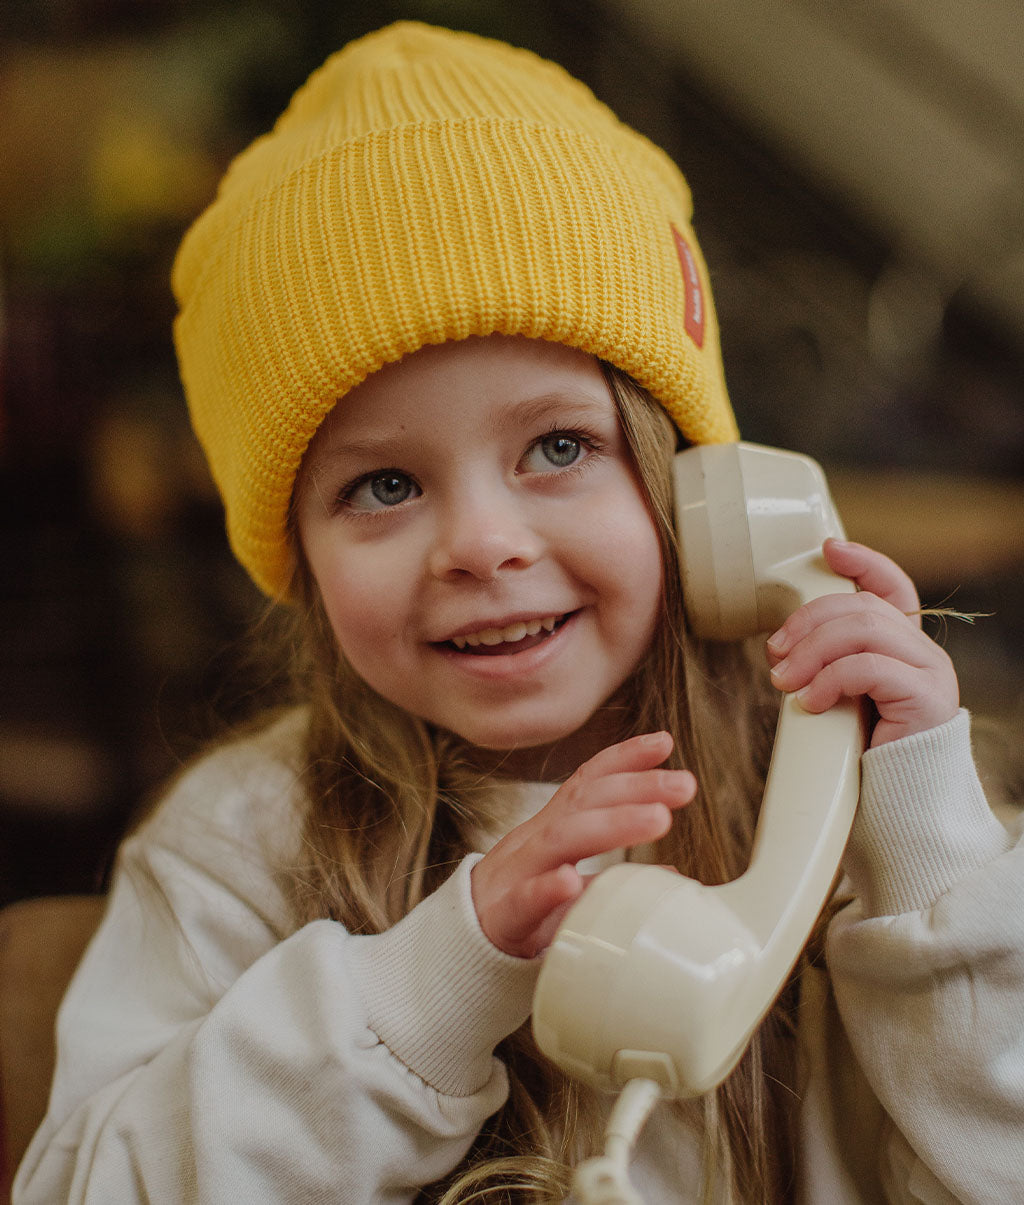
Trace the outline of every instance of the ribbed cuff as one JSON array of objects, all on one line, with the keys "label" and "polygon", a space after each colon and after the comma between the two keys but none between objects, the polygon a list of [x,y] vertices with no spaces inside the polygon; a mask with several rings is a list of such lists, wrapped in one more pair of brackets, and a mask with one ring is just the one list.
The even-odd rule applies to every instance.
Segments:
[{"label": "ribbed cuff", "polygon": [[868,915],[892,915],[928,908],[955,883],[1007,850],[1013,841],[990,809],[978,778],[971,753],[969,715],[963,710],[944,725],[871,749],[863,755],[861,799],[843,863]]},{"label": "ribbed cuff", "polygon": [[498,1042],[518,1028],[528,1017],[541,960],[524,960],[507,955],[492,944],[480,929],[471,895],[470,873],[481,854],[467,855],[451,878],[394,927],[382,934],[350,938],[349,956],[367,1012],[368,1025],[397,1058],[436,1090],[456,1097],[478,1092],[492,1073],[492,1053]]}]

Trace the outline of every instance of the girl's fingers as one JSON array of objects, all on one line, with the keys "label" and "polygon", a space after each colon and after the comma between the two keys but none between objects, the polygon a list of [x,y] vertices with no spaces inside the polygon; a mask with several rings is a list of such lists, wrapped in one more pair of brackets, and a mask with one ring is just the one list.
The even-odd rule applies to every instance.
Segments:
[{"label": "girl's fingers", "polygon": [[620,848],[656,841],[670,829],[673,811],[692,801],[698,787],[692,772],[659,768],[673,748],[670,734],[662,732],[635,737],[600,751],[567,780],[538,814],[510,831],[477,863],[472,872],[473,900],[481,927],[493,944],[510,953],[531,957],[539,940],[549,940],[566,908],[584,887],[575,866],[584,859]]},{"label": "girl's fingers", "polygon": [[567,781],[566,786],[572,783],[590,783],[601,777],[617,773],[650,769],[659,765],[672,753],[673,739],[669,732],[661,731],[636,736],[604,748],[582,765]]},{"label": "girl's fingers", "polygon": [[879,716],[871,741],[872,747],[945,723],[955,715],[959,704],[955,674],[948,680],[935,673],[874,652],[861,652],[828,664],[796,694],[803,709],[816,714],[827,710],[842,698],[869,697],[875,703]]},{"label": "girl's fingers", "polygon": [[523,956],[523,935],[546,923],[549,914],[577,896],[583,888],[575,863],[610,850],[653,842],[664,836],[672,824],[672,811],[663,803],[622,805],[553,815],[541,823],[530,822],[529,836],[519,845],[505,850],[500,842],[472,870],[472,895],[479,923],[492,944],[505,951]]},{"label": "girl's fingers", "polygon": [[548,805],[553,810],[566,809],[576,811],[600,809],[625,803],[647,803],[660,802],[672,808],[680,807],[691,801],[696,793],[697,785],[694,775],[688,770],[653,769],[641,771],[627,771],[610,774],[588,781],[571,778],[561,787]]},{"label": "girl's fingers", "polygon": [[[588,782],[574,775],[561,786],[552,799],[538,815],[518,826],[505,836],[495,849],[503,856],[530,857],[520,852],[534,842],[534,850],[547,851],[546,867],[563,858],[576,861],[591,854],[580,854],[570,859],[571,850],[565,850],[558,837],[565,838],[572,830],[566,827],[569,816],[595,810],[602,810],[624,805],[661,804],[673,811],[691,802],[697,791],[696,779],[689,770],[656,770],[614,772]],[[538,872],[543,866],[539,864],[527,867],[530,872]],[[539,833],[541,842],[535,843]]]},{"label": "girl's fingers", "polygon": [[892,658],[872,652],[860,652],[833,662],[827,665],[796,693],[803,708],[814,713],[826,710],[844,697],[869,696],[880,709],[887,705],[910,702],[921,689],[924,671]]},{"label": "girl's fingers", "polygon": [[565,901],[551,911],[540,924],[532,935],[533,951],[534,955],[541,953],[551,944],[559,927],[570,909],[596,876],[595,874],[580,876],[580,886],[578,894],[572,898]]},{"label": "girl's fingers", "polygon": [[894,620],[905,625],[908,631],[917,631],[916,625],[890,603],[869,592],[826,594],[805,604],[792,613],[778,630],[768,638],[766,649],[769,660],[772,665],[791,655],[794,648],[817,628],[831,621],[865,613]]},{"label": "girl's fingers", "polygon": [[834,539],[825,540],[823,552],[826,561],[833,571],[853,581],[859,588],[888,602],[920,625],[919,598],[913,582],[903,569],[885,555],[863,545]]},{"label": "girl's fingers", "polygon": [[[780,690],[793,691],[802,688],[827,664],[858,653],[870,652],[893,658],[914,667],[940,669],[950,660],[943,650],[903,617],[894,612],[888,614],[869,607],[857,607],[819,623],[792,647],[784,658],[777,660],[771,670],[772,681]],[[852,602],[861,596],[847,596]]]},{"label": "girl's fingers", "polygon": [[537,824],[526,841],[516,852],[516,879],[530,879],[548,872],[563,864],[575,864],[587,858],[619,849],[656,840],[665,835],[671,825],[672,813],[664,803],[656,802],[641,804],[627,804],[577,813]]},{"label": "girl's fingers", "polygon": [[689,804],[697,793],[696,779],[690,771],[653,770],[609,775],[590,784],[580,794],[571,789],[568,781],[538,815],[515,830],[508,851],[516,860],[519,873],[530,876],[541,873],[563,862],[574,863],[597,854],[656,839],[666,832],[671,823],[671,812]]},{"label": "girl's fingers", "polygon": [[813,600],[796,611],[766,643],[773,682],[781,691],[794,692],[804,709],[816,713],[830,709],[841,698],[870,697],[880,716],[872,734],[872,746],[942,724],[954,716],[959,705],[959,691],[955,671],[947,654],[921,630],[917,594],[908,576],[888,558],[863,546],[828,540],[823,551],[830,566],[862,587],[857,593],[832,594]]},{"label": "girl's fingers", "polygon": [[[547,875],[524,884],[520,898],[508,901],[508,913],[505,934],[505,952],[517,957],[532,958],[544,951],[550,944],[567,913],[595,876],[591,875],[581,876],[573,868],[565,866]],[[537,907],[538,901],[542,901],[546,907]]]},{"label": "girl's fingers", "polygon": [[547,873],[518,883],[484,916],[480,916],[481,927],[490,941],[505,952],[517,957],[533,957],[548,944],[562,918],[582,892],[585,882],[572,865],[562,865]]}]

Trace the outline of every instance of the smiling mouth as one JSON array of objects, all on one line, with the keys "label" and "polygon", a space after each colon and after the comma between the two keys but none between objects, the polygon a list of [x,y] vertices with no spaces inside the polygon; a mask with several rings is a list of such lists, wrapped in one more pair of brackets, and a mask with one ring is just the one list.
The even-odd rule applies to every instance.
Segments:
[{"label": "smiling mouth", "polygon": [[441,646],[469,655],[506,655],[510,653],[525,651],[544,641],[564,624],[575,612],[528,621],[517,622],[500,628],[489,628],[455,637],[441,643]]}]

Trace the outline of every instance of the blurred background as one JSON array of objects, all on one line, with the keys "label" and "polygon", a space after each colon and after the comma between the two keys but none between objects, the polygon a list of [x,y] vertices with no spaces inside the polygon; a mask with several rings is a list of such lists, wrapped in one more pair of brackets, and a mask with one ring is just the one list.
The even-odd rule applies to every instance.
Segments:
[{"label": "blurred background", "polygon": [[958,661],[965,703],[1021,729],[1024,611],[1024,8],[1014,0],[968,5],[949,0],[409,0],[229,0],[2,0],[0,42],[0,900],[103,887],[117,839],[155,789],[218,727],[267,697],[268,673],[246,639],[264,604],[227,553],[220,509],[188,425],[171,346],[170,262],[185,227],[210,199],[229,158],[270,125],[307,74],[344,41],[404,16],[500,37],[560,61],[629,122],[666,148],[687,172],[696,199],[698,232],[714,277],[730,389],[745,438],[807,451],[827,467],[850,535],[880,547],[907,565],[927,602],[991,615],[936,631]]}]

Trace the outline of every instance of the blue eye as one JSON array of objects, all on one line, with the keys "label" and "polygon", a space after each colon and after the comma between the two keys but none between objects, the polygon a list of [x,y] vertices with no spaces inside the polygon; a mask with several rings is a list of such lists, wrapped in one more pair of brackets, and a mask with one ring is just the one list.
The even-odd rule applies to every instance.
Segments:
[{"label": "blue eye", "polygon": [[364,477],[343,493],[343,499],[347,506],[354,510],[363,511],[376,511],[394,507],[420,494],[419,488],[407,474],[392,470],[387,470]]},{"label": "blue eye", "polygon": [[572,436],[565,434],[552,434],[541,441],[541,447],[545,456],[557,467],[565,467],[574,462],[580,455],[582,448],[579,440]]},{"label": "blue eye", "polygon": [[536,441],[528,450],[523,460],[524,467],[530,471],[548,471],[552,468],[568,468],[579,460],[584,450],[584,444],[581,438],[570,432],[558,431],[549,434]]}]

